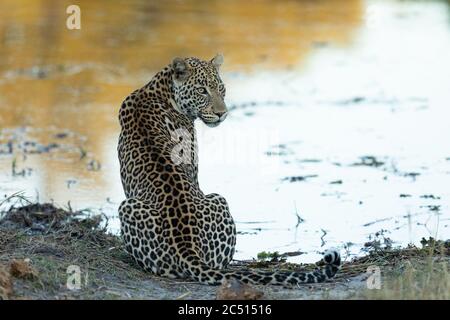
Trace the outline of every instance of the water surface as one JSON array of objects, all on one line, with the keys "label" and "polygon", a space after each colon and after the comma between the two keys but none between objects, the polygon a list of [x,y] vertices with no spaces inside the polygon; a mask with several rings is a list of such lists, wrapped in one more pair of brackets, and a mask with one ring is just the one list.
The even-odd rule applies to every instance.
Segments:
[{"label": "water surface", "polygon": [[79,209],[88,207],[108,214],[112,231],[118,228],[116,209],[123,197],[116,151],[118,132],[117,113],[122,100],[132,91],[148,82],[151,76],[177,56],[197,56],[207,59],[219,52],[224,54],[223,78],[227,86],[227,103],[231,110],[229,118],[219,127],[211,129],[198,122],[200,150],[200,183],[205,192],[219,192],[227,198],[239,231],[237,259],[251,258],[261,251],[301,251],[307,253],[291,259],[295,261],[314,261],[326,247],[335,246],[356,255],[369,239],[388,237],[397,245],[420,242],[421,237],[449,238],[450,174],[450,89],[450,9],[447,1],[238,1],[108,1],[108,5],[91,1],[78,1],[82,11],[82,30],[67,30],[65,25],[67,1],[5,1],[0,5],[0,192],[6,196],[22,189],[27,196]]}]

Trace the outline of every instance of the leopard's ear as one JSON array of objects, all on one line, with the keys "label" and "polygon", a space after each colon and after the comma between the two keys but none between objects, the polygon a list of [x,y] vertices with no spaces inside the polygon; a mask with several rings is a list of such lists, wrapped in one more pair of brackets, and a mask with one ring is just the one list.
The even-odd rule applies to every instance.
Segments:
[{"label": "leopard's ear", "polygon": [[172,63],[172,67],[174,72],[174,80],[181,82],[182,82],[188,79],[191,73],[188,63],[183,59],[178,57],[174,59]]},{"label": "leopard's ear", "polygon": [[223,55],[219,53],[215,57],[210,60],[210,64],[211,63],[215,66],[218,71],[220,67],[223,64],[224,60],[224,59]]}]

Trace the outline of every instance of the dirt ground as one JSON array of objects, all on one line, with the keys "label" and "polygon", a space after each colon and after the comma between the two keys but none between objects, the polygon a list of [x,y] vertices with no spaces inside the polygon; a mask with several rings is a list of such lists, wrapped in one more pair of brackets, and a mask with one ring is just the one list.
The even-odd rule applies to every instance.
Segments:
[{"label": "dirt ground", "polygon": [[[24,206],[14,207],[0,214],[0,298],[7,299],[215,299],[218,287],[203,285],[183,280],[171,280],[154,276],[141,270],[124,251],[119,237],[107,233],[103,218],[99,216],[89,216],[84,212],[74,212],[57,208],[51,204],[29,204]],[[255,286],[262,294],[262,299],[388,299],[415,298],[448,299],[450,295],[450,279],[447,269],[450,258],[450,241],[423,240],[423,248],[410,247],[401,249],[374,248],[367,256],[345,263],[334,281],[321,284],[305,285],[294,288],[286,288],[278,286]],[[315,269],[321,264],[297,265],[275,259],[274,261],[235,261],[230,268],[303,269]],[[369,290],[368,281],[376,286],[373,275],[380,270],[383,288]],[[411,296],[411,292],[416,292],[417,286],[422,286],[422,295],[416,293]]]}]

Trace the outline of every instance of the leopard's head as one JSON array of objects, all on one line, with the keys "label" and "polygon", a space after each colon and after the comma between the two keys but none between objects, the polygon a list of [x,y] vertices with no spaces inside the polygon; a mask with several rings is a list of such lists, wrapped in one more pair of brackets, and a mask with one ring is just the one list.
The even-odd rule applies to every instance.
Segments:
[{"label": "leopard's head", "polygon": [[175,108],[193,119],[200,118],[204,123],[210,127],[216,127],[226,118],[228,111],[224,102],[225,92],[225,87],[219,75],[219,69],[223,62],[223,55],[217,55],[209,61],[205,61],[195,58],[175,58],[171,66],[173,71],[172,76]]}]

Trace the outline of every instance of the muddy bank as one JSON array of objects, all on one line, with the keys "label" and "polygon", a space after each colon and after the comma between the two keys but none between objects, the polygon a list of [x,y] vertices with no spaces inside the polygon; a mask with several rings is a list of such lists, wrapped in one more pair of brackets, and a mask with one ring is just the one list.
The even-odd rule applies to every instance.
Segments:
[{"label": "muddy bank", "polygon": [[[119,237],[107,233],[107,222],[102,216],[91,216],[88,212],[64,210],[51,204],[30,204],[14,207],[0,213],[0,297],[4,299],[216,299],[218,287],[198,284],[183,280],[170,280],[154,276],[141,270],[124,251]],[[450,283],[447,268],[450,256],[450,242],[435,241],[431,239],[423,241],[423,248],[410,247],[402,249],[388,249],[376,245],[371,248],[367,256],[344,263],[341,271],[334,282],[314,285],[306,285],[294,288],[255,286],[260,293],[254,296],[263,299],[335,299],[358,298],[404,298],[416,288],[422,286],[424,297],[417,293],[411,298],[450,298]],[[234,261],[232,268],[299,269],[314,269],[321,263],[299,265],[286,262],[278,257],[272,257],[265,255],[264,259],[251,261]],[[382,289],[368,290],[367,285],[367,278],[373,275],[374,266],[381,271]],[[401,279],[402,288],[398,287]],[[370,266],[371,273],[366,272]]]}]

